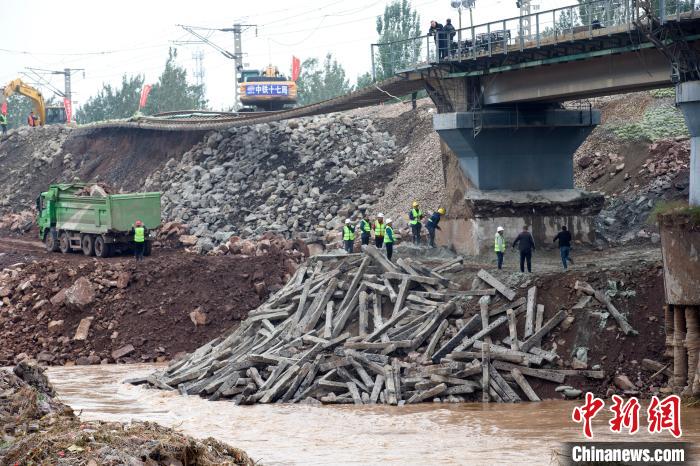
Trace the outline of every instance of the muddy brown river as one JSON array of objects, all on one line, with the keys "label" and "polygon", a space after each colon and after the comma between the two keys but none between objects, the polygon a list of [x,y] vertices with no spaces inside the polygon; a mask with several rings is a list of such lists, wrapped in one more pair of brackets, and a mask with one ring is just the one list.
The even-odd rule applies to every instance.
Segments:
[{"label": "muddy brown river", "polygon": [[[557,464],[555,450],[561,441],[582,441],[581,426],[570,420],[573,403],[560,401],[512,404],[424,404],[400,407],[374,406],[311,406],[274,404],[270,405],[238,406],[226,401],[212,402],[199,398],[121,384],[125,378],[141,376],[154,371],[155,365],[111,365],[50,368],[48,373],[61,398],[86,420],[129,421],[154,421],[197,437],[213,437],[247,451],[252,458],[267,465],[326,465],[487,464]],[[635,440],[672,440],[670,434],[652,436],[644,431],[633,436],[610,433],[607,427],[608,415],[601,414],[594,419],[594,441]],[[700,409],[683,408],[683,441],[700,444]],[[645,429],[646,419],[642,415],[641,426]]]}]

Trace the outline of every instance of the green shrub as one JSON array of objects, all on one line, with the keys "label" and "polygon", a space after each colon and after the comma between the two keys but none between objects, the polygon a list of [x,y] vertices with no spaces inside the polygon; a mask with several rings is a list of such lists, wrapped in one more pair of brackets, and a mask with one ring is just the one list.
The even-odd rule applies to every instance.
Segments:
[{"label": "green shrub", "polygon": [[632,123],[617,125],[611,127],[612,132],[620,139],[629,141],[632,140],[642,140],[653,141],[664,138],[683,136],[690,136],[682,112],[671,105],[662,105],[646,111],[641,121]]}]

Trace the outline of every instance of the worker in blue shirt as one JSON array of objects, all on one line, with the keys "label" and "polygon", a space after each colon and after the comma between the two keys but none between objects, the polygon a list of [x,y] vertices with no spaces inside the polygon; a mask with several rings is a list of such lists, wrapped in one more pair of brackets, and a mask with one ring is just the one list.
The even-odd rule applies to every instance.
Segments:
[{"label": "worker in blue shirt", "polygon": [[435,248],[435,234],[436,230],[440,230],[439,223],[442,215],[444,215],[446,211],[442,206],[437,211],[433,213],[426,223],[426,227],[428,231],[429,237],[429,246]]}]

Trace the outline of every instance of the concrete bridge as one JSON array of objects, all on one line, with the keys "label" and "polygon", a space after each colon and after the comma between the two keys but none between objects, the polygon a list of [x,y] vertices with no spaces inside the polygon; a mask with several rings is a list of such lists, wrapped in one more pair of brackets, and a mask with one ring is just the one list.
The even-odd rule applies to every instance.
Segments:
[{"label": "concrete bridge", "polygon": [[411,82],[421,80],[438,109],[433,125],[446,146],[447,171],[459,166],[463,179],[448,183],[452,198],[461,200],[448,207],[465,215],[453,216],[448,240],[464,251],[476,253],[488,246],[497,225],[518,229],[523,223],[532,225],[536,239],[551,238],[561,224],[568,224],[579,240],[593,239],[593,216],[602,208],[602,197],[573,189],[573,154],[600,120],[600,112],[587,106],[565,107],[561,103],[577,99],[677,85],[677,101],[685,115],[693,139],[691,161],[691,203],[700,205],[700,169],[697,143],[700,130],[700,3],[695,0],[594,0],[587,3],[459,29],[452,37],[428,35],[397,42],[372,45],[373,71],[376,77],[392,73]]}]

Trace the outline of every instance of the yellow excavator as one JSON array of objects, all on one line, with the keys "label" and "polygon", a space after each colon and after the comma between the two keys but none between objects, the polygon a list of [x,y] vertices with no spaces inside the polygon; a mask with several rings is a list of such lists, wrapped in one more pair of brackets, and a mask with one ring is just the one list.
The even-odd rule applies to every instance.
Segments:
[{"label": "yellow excavator", "polygon": [[38,90],[24,83],[18,78],[7,84],[0,95],[0,104],[15,93],[26,96],[33,102],[34,112],[38,119],[38,125],[64,123],[66,123],[66,112],[64,107],[60,106],[46,106],[42,93]]},{"label": "yellow excavator", "polygon": [[262,70],[263,71],[250,69],[242,71],[239,78],[240,85],[239,92],[241,103],[248,106],[248,111],[255,109],[259,111],[272,111],[284,109],[285,105],[290,105],[296,103],[297,99],[297,89],[296,82],[288,78],[280,73],[277,67],[271,65]]}]

